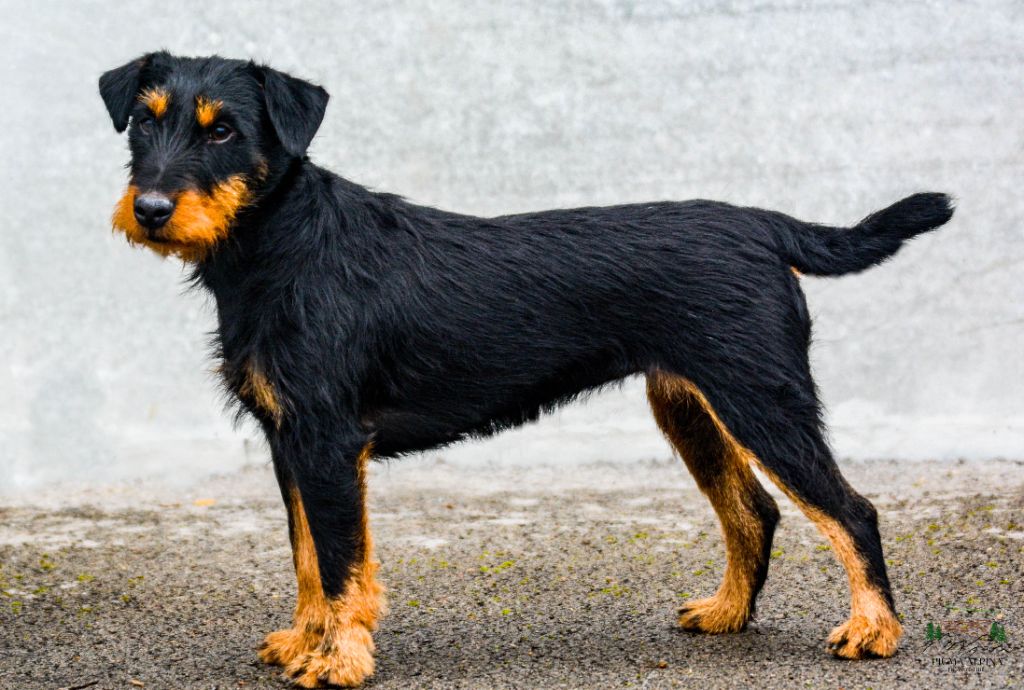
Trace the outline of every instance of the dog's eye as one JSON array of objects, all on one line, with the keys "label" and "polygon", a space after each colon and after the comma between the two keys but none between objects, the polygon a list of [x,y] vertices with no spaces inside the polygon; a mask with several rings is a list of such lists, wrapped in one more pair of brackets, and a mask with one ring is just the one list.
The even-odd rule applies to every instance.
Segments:
[{"label": "dog's eye", "polygon": [[137,125],[140,132],[144,134],[150,134],[154,120],[152,117],[146,116],[142,116],[138,121]]},{"label": "dog's eye", "polygon": [[222,144],[232,139],[235,133],[231,127],[222,123],[217,123],[208,130],[207,136],[210,143]]}]

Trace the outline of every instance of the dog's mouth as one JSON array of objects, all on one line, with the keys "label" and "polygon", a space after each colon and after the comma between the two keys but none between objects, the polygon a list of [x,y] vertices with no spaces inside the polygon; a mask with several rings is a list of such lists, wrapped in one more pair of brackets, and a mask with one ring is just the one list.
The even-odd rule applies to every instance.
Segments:
[{"label": "dog's mouth", "polygon": [[130,185],[116,206],[112,220],[113,228],[124,233],[131,244],[143,245],[164,256],[176,256],[187,262],[198,262],[204,260],[221,243],[227,238],[237,215],[252,199],[245,177],[238,175],[221,182],[208,192],[188,188],[177,194],[173,212],[162,226],[155,228],[147,228],[140,224],[135,213],[136,198],[142,193],[135,185]]}]

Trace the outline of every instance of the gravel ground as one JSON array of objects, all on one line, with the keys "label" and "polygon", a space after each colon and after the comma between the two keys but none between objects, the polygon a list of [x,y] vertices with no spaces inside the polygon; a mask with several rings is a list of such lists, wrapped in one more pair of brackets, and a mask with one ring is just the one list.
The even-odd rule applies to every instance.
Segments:
[{"label": "gravel ground", "polygon": [[[846,578],[812,525],[778,494],[783,517],[756,619],[744,633],[717,637],[689,635],[673,629],[674,609],[684,600],[713,593],[724,567],[723,546],[712,511],[677,461],[633,466],[470,468],[409,463],[375,467],[371,483],[373,524],[391,609],[378,634],[378,671],[367,687],[549,688],[634,687],[766,688],[1021,687],[1024,666],[1024,462],[855,464],[843,466],[852,483],[878,505],[895,594],[907,630],[899,654],[891,660],[842,663],[824,653],[824,638],[847,614]],[[255,648],[266,632],[288,625],[294,592],[284,515],[269,468],[257,467],[190,487],[129,486],[85,491],[55,490],[0,502],[0,687],[14,688],[287,688],[276,671],[257,662]],[[942,640],[927,640],[928,623],[943,628]],[[994,622],[1006,642],[988,640]]]}]

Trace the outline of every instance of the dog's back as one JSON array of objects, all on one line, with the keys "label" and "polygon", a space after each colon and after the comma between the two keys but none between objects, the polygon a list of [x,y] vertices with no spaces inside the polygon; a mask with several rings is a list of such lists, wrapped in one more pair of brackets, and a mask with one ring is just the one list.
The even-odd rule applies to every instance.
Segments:
[{"label": "dog's back", "polygon": [[[805,352],[809,321],[793,268],[810,273],[858,270],[887,258],[907,236],[932,228],[949,213],[945,196],[919,194],[846,230],[810,225],[778,213],[708,201],[672,202],[559,210],[482,219],[423,209],[392,197],[372,201],[388,220],[387,263],[361,303],[387,305],[375,327],[402,332],[401,342],[391,344],[387,360],[393,364],[381,378],[392,386],[369,385],[363,416],[376,432],[376,451],[385,455],[456,440],[468,433],[488,433],[535,418],[541,411],[590,388],[660,367],[670,367],[686,376],[713,375],[739,357],[773,359],[778,377],[792,375],[791,353]],[[439,385],[428,372],[438,361],[445,361],[444,383]]]}]

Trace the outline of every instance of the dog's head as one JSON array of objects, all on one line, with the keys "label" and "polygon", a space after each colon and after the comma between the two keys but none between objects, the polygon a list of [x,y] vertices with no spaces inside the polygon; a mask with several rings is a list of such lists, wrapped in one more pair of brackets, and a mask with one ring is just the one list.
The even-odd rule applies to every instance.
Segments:
[{"label": "dog's head", "polygon": [[296,158],[302,158],[323,118],[329,94],[320,87],[252,62],[219,58],[179,58],[162,52],[151,53],[101,75],[99,89],[117,132],[128,130],[131,156],[129,187],[115,208],[112,224],[132,242],[146,246],[163,255],[175,255],[187,261],[201,261],[229,235],[238,214],[268,191]]}]

